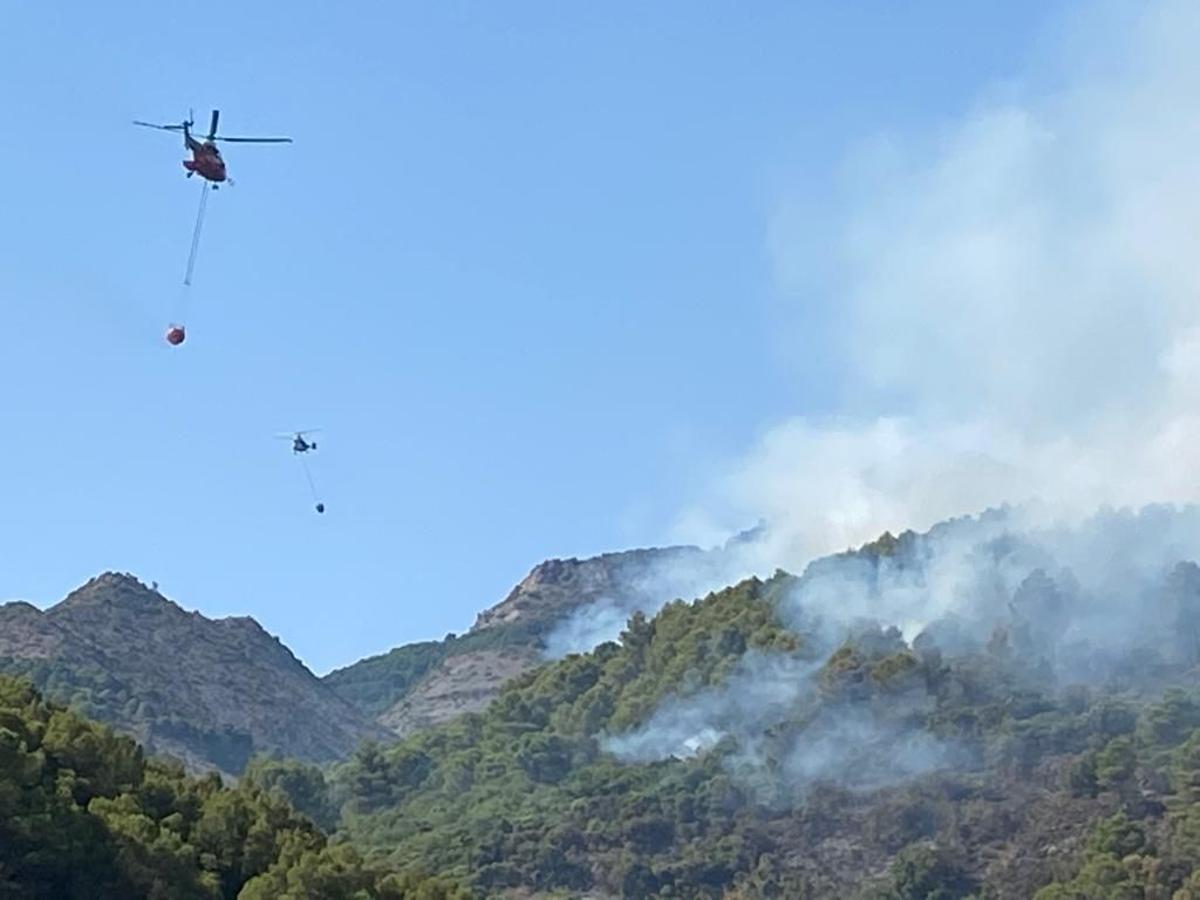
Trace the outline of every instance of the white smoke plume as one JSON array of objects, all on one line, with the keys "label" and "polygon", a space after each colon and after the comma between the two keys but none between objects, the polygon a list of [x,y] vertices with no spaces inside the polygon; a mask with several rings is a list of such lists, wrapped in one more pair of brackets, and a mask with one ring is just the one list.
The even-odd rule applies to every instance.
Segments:
[{"label": "white smoke plume", "polygon": [[1088,680],[1096,673],[1097,655],[1108,661],[1140,648],[1170,648],[1178,623],[1194,602],[1200,611],[1200,577],[1180,576],[1179,563],[1200,559],[1200,507],[1149,506],[1137,512],[1107,510],[1070,524],[1047,523],[1038,511],[1011,509],[943,523],[924,535],[905,535],[892,554],[874,558],[854,554],[823,558],[809,567],[779,611],[785,622],[828,653],[866,626],[895,626],[910,644],[922,636],[952,652],[981,648],[998,630],[1025,630],[1039,645],[1026,648],[1032,655],[1044,655],[1059,678]]},{"label": "white smoke plume", "polygon": [[616,640],[621,634],[634,610],[624,603],[608,598],[602,598],[570,614],[557,624],[552,632],[544,639],[543,654],[547,659],[559,659],[569,654],[587,652],[602,643]]},{"label": "white smoke plume", "polygon": [[625,762],[648,762],[671,758],[684,759],[700,755],[727,741],[729,747],[723,762],[749,787],[758,790],[759,800],[794,799],[817,782],[834,782],[848,788],[867,790],[898,783],[962,759],[959,749],[923,731],[921,714],[929,709],[929,699],[917,693],[891,698],[886,716],[866,706],[851,704],[822,705],[816,677],[819,666],[790,656],[749,651],[740,661],[737,670],[720,685],[664,702],[646,723],[624,734],[605,737],[602,748]]},{"label": "white smoke plume", "polygon": [[817,667],[812,663],[781,655],[771,655],[750,651],[740,660],[737,668],[722,684],[665,704],[644,724],[624,734],[606,738],[604,748],[623,760],[645,762],[668,758],[689,758],[710,749],[727,736],[744,737],[758,734],[793,712],[800,701],[811,689],[811,678]]},{"label": "white smoke plume", "polygon": [[[1122,506],[1200,500],[1200,482],[1189,464],[1200,441],[1200,118],[1193,108],[1200,86],[1200,5],[1179,0],[1116,7],[1088,4],[1056,49],[1053,85],[1033,79],[990,95],[954,124],[924,138],[877,140],[847,163],[843,212],[815,228],[800,197],[781,203],[771,229],[771,247],[780,294],[797,304],[834,309],[831,330],[843,364],[827,376],[838,392],[842,414],[837,420],[798,415],[767,428],[754,448],[677,522],[680,538],[708,541],[752,517],[770,524],[762,565],[800,570],[809,559],[872,539],[885,529],[926,528],[943,518],[998,505],[1039,499],[1062,515],[1083,516],[1103,504]],[[833,237],[818,248],[805,241],[820,229]]]},{"label": "white smoke plume", "polygon": [[[1175,566],[1200,554],[1200,481],[1191,462],[1200,444],[1200,114],[1193,110],[1200,85],[1200,6],[1186,0],[1159,0],[1135,5],[1085,5],[1055,49],[1053,84],[1034,78],[987,93],[964,117],[930,136],[875,140],[847,161],[842,212],[814,224],[803,197],[781,203],[769,235],[780,294],[799,305],[829,307],[840,366],[826,374],[842,414],[834,418],[799,414],[774,424],[712,490],[678,518],[678,537],[709,544],[750,518],[767,524],[740,563],[766,575],[777,566],[800,573],[814,559],[872,540],[886,530],[924,529],[963,513],[992,508],[1005,510],[940,526],[874,561],[851,555],[817,559],[780,609],[788,624],[828,651],[869,622],[894,625],[911,648],[956,653],[1011,646],[1045,688],[1108,678],[1137,653],[1185,667],[1200,662],[1200,586],[1200,569]],[[628,761],[687,756],[731,740],[727,763],[752,780],[766,773],[795,789],[823,779],[869,788],[953,763],[957,753],[922,730],[918,695],[911,716],[867,705],[814,706],[815,687],[796,660],[753,656],[724,686],[669,700],[640,728],[606,740],[607,750]],[[770,738],[781,730],[796,737],[781,750]],[[817,233],[830,236],[818,247],[805,242]]]}]

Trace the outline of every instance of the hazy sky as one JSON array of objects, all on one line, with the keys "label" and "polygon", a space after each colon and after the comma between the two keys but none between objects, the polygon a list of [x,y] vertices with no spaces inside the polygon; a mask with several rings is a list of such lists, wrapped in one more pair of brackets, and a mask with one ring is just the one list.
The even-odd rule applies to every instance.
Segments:
[{"label": "hazy sky", "polygon": [[[830,348],[831,299],[786,305],[769,244],[782,210],[817,239],[840,201],[831,186],[847,157],[882,135],[927,135],[1013,80],[1055,79],[1053,53],[1070,4],[1045,2],[573,3],[47,3],[4,0],[0,47],[4,188],[0,200],[0,477],[7,514],[0,519],[0,595],[48,605],[100,570],[130,571],[205,615],[252,614],[318,672],[405,642],[463,630],[539,560],[664,542],[711,479],[783,417],[836,412],[849,363]],[[187,344],[172,350],[161,339],[178,299],[199,186],[184,178],[178,138],[130,126],[131,118],[178,122],[190,105],[201,120],[218,105],[225,134],[291,134],[294,145],[226,147],[233,186],[212,196],[190,302]],[[329,512],[316,516],[301,472],[276,431],[323,427],[313,468]]]}]

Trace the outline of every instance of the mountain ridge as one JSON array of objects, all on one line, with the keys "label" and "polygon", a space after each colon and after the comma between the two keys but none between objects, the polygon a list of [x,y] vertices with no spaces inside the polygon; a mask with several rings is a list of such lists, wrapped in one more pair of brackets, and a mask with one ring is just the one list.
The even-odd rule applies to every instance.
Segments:
[{"label": "mountain ridge", "polygon": [[195,771],[212,766],[235,776],[254,752],[278,752],[316,763],[345,757],[364,738],[385,738],[388,734],[322,684],[281,641],[248,615],[209,619],[197,611],[187,611],[128,573],[106,572],[96,576],[44,611],[23,602],[0,606],[0,669],[28,676],[39,689],[135,736],[152,751],[177,756]]}]

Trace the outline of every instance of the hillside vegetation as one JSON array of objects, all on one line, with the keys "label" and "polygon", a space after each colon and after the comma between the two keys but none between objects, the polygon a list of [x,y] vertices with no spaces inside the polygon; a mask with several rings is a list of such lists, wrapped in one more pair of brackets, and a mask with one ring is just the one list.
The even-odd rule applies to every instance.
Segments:
[{"label": "hillside vegetation", "polygon": [[[651,851],[663,840],[652,808],[662,790],[688,795],[698,839],[721,843],[723,831],[731,824],[729,785],[709,784],[674,766],[627,766],[604,755],[595,736],[604,728],[636,723],[670,691],[687,681],[698,686],[716,683],[732,671],[739,652],[750,646],[791,651],[796,643],[774,620],[766,596],[779,585],[749,582],[695,605],[671,604],[652,622],[635,615],[620,647],[608,644],[591,654],[571,657],[520,678],[481,715],[469,715],[451,725],[421,734],[394,748],[366,747],[337,772],[337,789],[344,795],[344,832],[359,845],[383,851],[399,864],[421,859],[434,870],[468,876],[486,893],[508,886],[583,888],[594,884],[628,888],[625,871],[639,856],[638,849],[600,833],[586,835],[589,823],[606,831],[631,829],[648,840],[640,849]],[[592,864],[611,873],[594,880]]]},{"label": "hillside vegetation", "polygon": [[0,676],[0,896],[32,900],[166,898],[265,900],[369,900],[373,898],[448,900],[470,896],[450,883],[414,874],[401,875],[366,865],[351,846],[329,842],[312,821],[294,810],[281,792],[249,778],[235,789],[224,787],[218,776],[190,779],[177,767],[147,760],[136,742],[44,700],[26,681]]},{"label": "hillside vegetation", "polygon": [[[371,858],[402,866],[417,864],[469,881],[483,896],[575,896],[586,890],[609,896],[946,898],[1199,897],[1200,869],[1200,695],[1196,690],[1200,569],[1186,562],[1162,570],[1137,593],[1136,629],[1103,624],[1081,643],[1068,623],[1087,621],[1130,587],[1110,583],[1112,595],[1083,588],[1066,569],[1045,570],[1046,549],[970,522],[955,531],[989,561],[965,602],[908,642],[897,629],[856,618],[831,629],[830,615],[854,605],[855,592],[869,582],[880,613],[896,600],[889,585],[931,575],[941,537],[906,535],[815,564],[804,576],[747,581],[691,605],[673,602],[652,619],[634,615],[618,641],[540,668],[510,684],[487,710],[389,747],[366,747],[334,772],[331,795],[341,810],[341,832]],[[999,569],[1021,571],[1010,588],[990,577]]]}]

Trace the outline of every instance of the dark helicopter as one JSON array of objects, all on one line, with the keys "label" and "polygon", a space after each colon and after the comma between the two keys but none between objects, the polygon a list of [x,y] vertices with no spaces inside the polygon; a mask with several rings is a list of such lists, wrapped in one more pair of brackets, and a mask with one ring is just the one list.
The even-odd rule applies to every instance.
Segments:
[{"label": "dark helicopter", "polygon": [[308,442],[305,436],[320,432],[320,428],[291,433],[283,433],[275,436],[279,438],[293,440],[292,448],[294,454],[299,454],[318,449],[316,441]]}]

